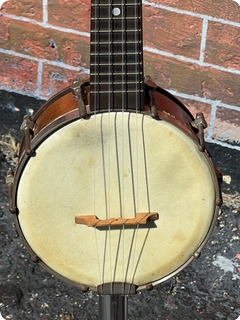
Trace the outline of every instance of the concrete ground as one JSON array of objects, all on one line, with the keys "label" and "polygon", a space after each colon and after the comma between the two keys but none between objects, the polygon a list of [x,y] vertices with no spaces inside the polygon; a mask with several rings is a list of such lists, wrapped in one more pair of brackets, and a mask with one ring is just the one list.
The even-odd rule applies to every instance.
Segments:
[{"label": "concrete ground", "polygon": [[[224,201],[216,227],[200,258],[194,261],[175,277],[157,286],[151,292],[143,291],[129,298],[129,319],[150,320],[193,320],[197,319],[218,320],[236,320],[240,315],[240,175],[240,151],[212,144],[208,146],[216,165],[221,168],[224,175],[223,190],[223,197]],[[12,93],[0,91],[0,214],[0,312],[5,319],[22,320],[70,320],[74,319],[83,320],[98,319],[98,298],[93,292],[83,293],[76,288],[63,283],[32,262],[29,254],[23,245],[16,232],[14,225],[13,218],[8,209],[8,199],[5,179],[8,168],[15,166],[17,145],[22,135],[19,130],[23,115],[38,108],[42,103],[42,101]]]}]

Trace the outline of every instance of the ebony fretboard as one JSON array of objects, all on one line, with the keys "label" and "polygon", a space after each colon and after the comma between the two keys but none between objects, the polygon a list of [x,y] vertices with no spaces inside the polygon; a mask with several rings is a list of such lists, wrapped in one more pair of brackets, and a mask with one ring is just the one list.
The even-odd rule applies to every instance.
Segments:
[{"label": "ebony fretboard", "polygon": [[108,109],[141,110],[143,106],[143,68],[142,45],[142,8],[140,0],[92,0],[91,7],[91,49],[90,72],[91,94],[91,110]]}]

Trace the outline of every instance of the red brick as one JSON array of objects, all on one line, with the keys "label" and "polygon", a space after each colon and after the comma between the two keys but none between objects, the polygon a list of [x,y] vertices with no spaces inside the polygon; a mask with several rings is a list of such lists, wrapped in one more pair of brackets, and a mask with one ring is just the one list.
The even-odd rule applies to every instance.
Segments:
[{"label": "red brick", "polygon": [[148,6],[143,8],[143,20],[144,44],[157,49],[177,54],[196,59],[199,59],[202,27],[202,18],[193,17],[164,10]]},{"label": "red brick", "polygon": [[0,16],[1,21],[0,36],[0,47],[2,48],[4,46],[4,42],[7,42],[9,37],[9,26],[11,22],[10,18],[7,18],[3,16]]},{"label": "red brick", "polygon": [[43,59],[55,61],[60,61],[70,65],[84,67],[89,64],[89,39],[75,34],[71,34],[46,28],[26,22],[9,20],[7,17],[1,17],[4,24],[4,34],[8,35],[1,39],[0,47],[11,50],[24,54]]},{"label": "red brick", "polygon": [[[201,31],[202,25],[202,20],[198,18],[178,14],[155,8],[144,6],[143,15],[145,44],[148,45],[177,54],[181,54],[190,57],[195,58],[199,57]],[[49,23],[86,32],[90,32],[90,0],[83,0],[79,1],[73,0],[67,2],[63,0],[49,0]]]},{"label": "red brick", "polygon": [[64,27],[86,32],[90,32],[90,0],[68,0],[70,1],[62,0],[48,0],[48,14],[49,22],[53,25]]},{"label": "red brick", "polygon": [[168,6],[182,10],[185,10],[214,17],[238,22],[240,21],[240,9],[238,4],[232,0],[208,0],[210,1],[197,0],[191,1],[193,0],[149,0],[149,1],[163,5]]},{"label": "red brick", "polygon": [[217,110],[215,124],[213,136],[214,139],[227,142],[227,143],[240,145],[240,109],[239,111],[235,110],[227,109],[219,107]]},{"label": "red brick", "polygon": [[[163,10],[147,6],[143,6],[144,37],[145,45],[151,46],[177,54],[185,55],[188,57],[199,58],[200,44],[201,38],[202,20],[198,18],[185,15],[181,15]],[[49,0],[49,23],[86,32],[90,32],[90,0],[83,0],[79,1],[73,0],[67,2],[63,0]]]},{"label": "red brick", "polygon": [[36,94],[37,85],[37,81],[38,63],[30,60],[2,53],[0,53],[0,81],[1,85],[30,94]]},{"label": "red brick", "polygon": [[[205,61],[211,63],[219,65],[228,68],[232,68],[239,69],[240,61],[240,50],[239,52],[240,44],[240,28],[234,26],[213,22],[209,22],[205,55]],[[240,6],[239,9],[240,12]]]},{"label": "red brick", "polygon": [[85,79],[90,77],[85,73],[74,71],[56,66],[50,65],[48,63],[44,63],[43,65],[42,82],[42,89],[41,96],[46,98],[50,98],[53,94],[57,93],[61,90],[72,84],[72,80],[76,77],[84,78]]},{"label": "red brick", "polygon": [[145,68],[145,74],[151,75],[155,82],[164,88],[171,89],[189,94],[208,98],[212,100],[221,100],[227,104],[240,106],[239,91],[240,75],[222,71],[207,67],[202,67],[198,65],[174,59],[156,55],[156,54],[145,52],[144,54]]},{"label": "red brick", "polygon": [[19,16],[21,16],[33,19],[38,21],[42,21],[42,1],[37,0],[33,0],[29,1],[25,0],[17,1],[19,0],[11,0],[4,3],[2,11],[11,14]]}]

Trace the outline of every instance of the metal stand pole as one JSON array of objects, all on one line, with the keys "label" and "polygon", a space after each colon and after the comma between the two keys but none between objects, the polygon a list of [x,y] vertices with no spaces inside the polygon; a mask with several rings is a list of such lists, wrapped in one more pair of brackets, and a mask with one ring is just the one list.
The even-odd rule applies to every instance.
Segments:
[{"label": "metal stand pole", "polygon": [[113,294],[115,295],[99,295],[99,319],[102,320],[127,320],[128,316],[128,297],[129,296],[125,295]]}]

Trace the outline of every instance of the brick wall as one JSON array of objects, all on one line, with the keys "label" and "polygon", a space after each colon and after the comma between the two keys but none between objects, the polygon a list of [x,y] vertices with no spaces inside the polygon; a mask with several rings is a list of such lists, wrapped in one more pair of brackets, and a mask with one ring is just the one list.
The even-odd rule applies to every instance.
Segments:
[{"label": "brick wall", "polygon": [[[155,82],[175,95],[195,114],[199,110],[205,113],[209,125],[206,137],[208,141],[231,147],[240,150],[240,6],[232,0],[211,0],[207,1],[197,0],[145,0],[143,5],[144,23],[144,52],[145,74],[151,75]],[[0,12],[0,89],[16,92],[46,99],[71,83],[73,78],[77,76],[85,77],[89,70],[89,32],[90,0],[11,0],[4,3]]]}]

